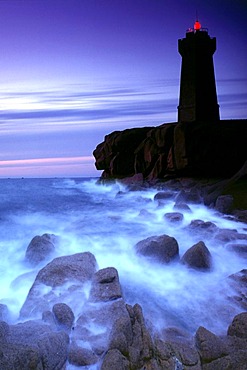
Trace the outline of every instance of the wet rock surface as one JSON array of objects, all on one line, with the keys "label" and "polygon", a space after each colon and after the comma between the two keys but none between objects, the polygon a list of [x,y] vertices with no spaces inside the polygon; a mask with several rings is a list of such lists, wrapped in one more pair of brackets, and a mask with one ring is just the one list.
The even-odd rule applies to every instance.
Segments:
[{"label": "wet rock surface", "polygon": [[190,267],[195,269],[210,270],[212,266],[212,258],[210,253],[204,242],[200,241],[189,249],[186,252],[183,256],[181,260],[182,263],[185,264]]},{"label": "wet rock surface", "polygon": [[[92,366],[106,370],[132,369],[169,370],[179,369],[194,370],[213,370],[217,369],[247,370],[247,315],[247,269],[237,272],[228,278],[232,291],[229,300],[235,303],[243,312],[235,316],[223,335],[217,335],[201,325],[193,335],[174,327],[159,331],[152,325],[138,303],[130,305],[126,303],[117,269],[110,267],[99,269],[94,255],[88,251],[54,259],[39,271],[20,312],[21,323],[11,324],[6,304],[0,306],[0,369],[9,370],[37,369],[62,370],[78,367],[88,369]],[[234,229],[220,228],[212,222],[195,219],[185,228],[198,237],[199,242],[187,248],[179,261],[180,247],[176,239],[166,234],[153,236],[139,241],[132,249],[145,260],[153,259],[164,268],[174,263],[183,268],[191,268],[200,282],[200,275],[206,275],[203,271],[210,271],[216,261],[210,250],[203,241],[204,236],[213,242],[223,245],[226,251],[236,254],[241,258],[245,258],[246,233],[241,233]],[[183,222],[183,217],[191,212],[190,205],[197,204],[198,189],[191,193],[195,198],[188,201],[181,191],[181,182],[171,179],[170,186],[180,195],[174,202],[174,212],[163,212],[161,208],[166,206],[166,201],[170,201],[169,189],[163,189],[161,184],[153,201],[161,210],[162,221],[165,216],[171,224]],[[153,214],[144,209],[138,216],[151,219]],[[190,193],[188,189],[191,183],[188,179],[184,184],[186,196]]]},{"label": "wet rock surface", "polygon": [[197,220],[192,220],[189,226],[187,227],[192,231],[198,233],[203,233],[201,232],[208,234],[208,233],[212,234],[211,233],[216,231],[217,227],[215,224],[209,221]]},{"label": "wet rock surface", "polygon": [[[83,287],[83,284],[92,279],[93,276],[96,271],[97,265],[95,256],[88,252],[83,253],[79,253],[69,256],[57,257],[40,270],[31,288],[20,313],[21,317],[25,318],[31,316],[40,315],[42,312],[51,310],[53,305],[61,302],[61,299],[63,299],[70,294],[70,290],[73,291],[78,290],[78,295]],[[59,293],[59,287],[62,287],[67,285],[67,289],[62,289]]]},{"label": "wet rock surface", "polygon": [[92,285],[90,293],[90,300],[94,302],[101,302],[101,301],[105,302],[114,300],[122,297],[122,293],[119,281],[118,273],[115,268],[106,268],[96,272],[93,278]]},{"label": "wet rock surface", "polygon": [[70,331],[72,327],[74,320],[75,319],[74,314],[70,307],[67,304],[63,303],[58,303],[53,306],[52,311],[54,315],[56,321],[58,325],[59,326],[66,331]]},{"label": "wet rock surface", "polygon": [[4,304],[0,304],[0,321],[4,321],[8,320],[9,313],[8,308],[8,306]]},{"label": "wet rock surface", "polygon": [[64,332],[55,332],[51,330],[50,326],[41,322],[32,320],[15,325],[9,325],[6,323],[2,322],[0,326],[0,346],[1,350],[0,363],[0,368],[8,370],[19,369],[17,370],[26,369],[64,369],[67,358],[67,349],[69,342],[69,336]]},{"label": "wet rock surface", "polygon": [[233,206],[233,196],[229,195],[220,195],[216,200],[215,209],[222,213],[226,214],[231,213]]},{"label": "wet rock surface", "polygon": [[171,212],[164,214],[164,218],[169,221],[173,223],[178,223],[182,222],[184,217],[182,213],[178,212]]},{"label": "wet rock surface", "polygon": [[244,258],[247,258],[247,244],[234,243],[230,244],[232,243],[226,245],[226,248],[234,252]]},{"label": "wet rock surface", "polygon": [[247,339],[247,312],[244,312],[236,316],[230,326],[229,326],[227,334],[231,336],[235,336],[239,338],[242,338]]},{"label": "wet rock surface", "polygon": [[55,246],[58,242],[58,238],[54,235],[50,234],[44,234],[41,236],[37,235],[32,239],[27,248],[25,256],[26,261],[33,265],[36,265],[43,261],[52,254],[55,250]]},{"label": "wet rock surface", "polygon": [[[97,364],[99,369],[112,370],[122,369],[126,370],[139,369],[162,370],[183,369],[199,370],[226,369],[246,369],[247,351],[247,313],[243,312],[235,316],[228,328],[226,335],[218,336],[204,327],[199,327],[195,334],[194,338],[176,328],[168,328],[159,334],[151,323],[147,321],[143,314],[142,307],[138,304],[132,305],[126,304],[124,300],[117,270],[111,267],[97,270],[97,264],[94,256],[87,252],[75,255],[62,257],[61,261],[56,258],[38,273],[36,280],[41,276],[43,281],[59,288],[60,294],[50,311],[42,310],[43,305],[39,305],[40,296],[31,296],[32,306],[39,306],[39,318],[22,322],[17,324],[10,324],[5,321],[0,321],[0,368],[6,370],[16,370],[30,369],[39,370],[70,369],[70,365],[87,368]],[[72,262],[73,270],[65,269],[61,278],[52,277],[51,274],[56,274],[60,269],[50,269],[50,266],[67,266],[67,262]],[[239,280],[244,284],[246,277],[245,270],[241,274],[230,277],[240,287]],[[67,297],[68,291],[71,295],[71,307],[63,302],[63,298]],[[77,301],[73,303],[74,295],[82,294],[78,299],[84,302],[78,308]],[[78,284],[87,288],[86,296],[78,288]],[[167,240],[174,243],[171,238],[163,235],[158,241]],[[6,306],[1,305],[2,314],[1,319],[5,318]],[[206,246],[201,241],[198,247],[205,251]],[[151,244],[152,239],[144,241],[144,247]],[[42,299],[50,301],[50,296],[44,295]],[[75,285],[63,284],[71,280]],[[48,302],[45,306],[52,306]]]},{"label": "wet rock surface", "polygon": [[158,261],[162,263],[168,263],[177,258],[178,258],[179,248],[176,239],[167,235],[163,235],[159,236],[153,236],[139,242],[135,245],[135,249],[138,254],[148,257],[153,258]]},{"label": "wet rock surface", "polygon": [[234,290],[234,294],[230,297],[234,300],[245,310],[247,311],[247,269],[243,269],[243,270],[229,276],[230,283]]}]

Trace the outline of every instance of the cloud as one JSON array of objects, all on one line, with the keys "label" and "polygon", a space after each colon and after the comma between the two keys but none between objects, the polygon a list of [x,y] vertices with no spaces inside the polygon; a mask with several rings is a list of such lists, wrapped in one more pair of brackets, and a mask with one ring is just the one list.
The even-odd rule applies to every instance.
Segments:
[{"label": "cloud", "polygon": [[21,166],[26,165],[24,166],[41,165],[45,165],[45,166],[49,165],[60,164],[61,165],[73,163],[86,163],[94,161],[92,156],[83,156],[81,157],[70,157],[50,158],[36,158],[28,159],[8,160],[0,161],[0,167],[17,166]]},{"label": "cloud", "polygon": [[59,109],[53,110],[49,109],[24,111],[2,111],[0,114],[0,119],[3,121],[9,120],[38,119],[52,119],[65,120],[71,118],[78,120],[92,120],[110,118],[112,119],[126,116],[153,115],[158,114],[165,110],[171,112],[174,108],[174,104],[169,102],[165,103],[160,100],[158,101],[135,102],[129,103],[121,102],[113,104],[113,107],[98,109]]},{"label": "cloud", "polygon": [[81,157],[70,157],[48,158],[41,158],[21,159],[17,159],[0,161],[0,177],[4,178],[9,177],[34,177],[77,176],[99,176],[99,174],[94,167],[94,158],[91,156],[83,156]]},{"label": "cloud", "polygon": [[[158,86],[154,83],[149,87],[135,89],[127,87],[110,89],[110,88],[83,91],[81,86],[70,86],[68,90],[53,90],[30,93],[28,90],[26,94],[23,92],[13,91],[6,94],[3,91],[1,95],[2,106],[6,108],[0,112],[0,120],[2,125],[5,124],[5,130],[28,130],[29,125],[31,130],[37,126],[39,130],[52,129],[57,125],[62,125],[67,124],[71,130],[73,124],[82,127],[86,124],[96,125],[100,122],[106,121],[111,122],[121,120],[132,119],[132,125],[135,126],[135,120],[146,117],[148,126],[155,116],[162,114],[170,114],[171,117],[176,115],[177,99],[173,89],[175,85],[168,81],[167,83],[170,87],[171,93],[165,93],[165,88],[159,84]],[[23,126],[19,126],[20,121]]]},{"label": "cloud", "polygon": [[[116,130],[121,130],[132,127],[151,126],[157,126],[165,122],[173,122],[177,119],[178,91],[178,80],[142,81],[134,87],[126,80],[121,84],[114,83],[96,87],[80,84],[73,84],[35,91],[31,90],[22,91],[15,89],[5,91],[3,86],[0,91],[0,101],[2,109],[0,113],[0,131],[2,155],[4,161],[0,162],[0,176],[32,176],[59,176],[63,174],[68,176],[84,173],[95,173],[94,162],[90,155],[98,143],[102,141],[105,135]],[[241,80],[220,80],[217,87],[221,115],[221,119],[238,118],[246,118],[246,106],[247,92]],[[82,154],[86,157],[77,157]]]}]

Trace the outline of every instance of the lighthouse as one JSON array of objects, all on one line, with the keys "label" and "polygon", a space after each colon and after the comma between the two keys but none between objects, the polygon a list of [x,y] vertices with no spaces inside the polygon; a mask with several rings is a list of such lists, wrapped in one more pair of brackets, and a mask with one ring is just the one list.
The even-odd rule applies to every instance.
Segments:
[{"label": "lighthouse", "polygon": [[220,119],[217,98],[213,59],[213,55],[216,50],[216,38],[211,38],[208,33],[207,29],[201,27],[200,21],[196,20],[193,28],[189,28],[186,32],[186,37],[178,40],[178,49],[182,59],[180,85],[180,93],[178,111],[178,122],[209,121],[217,121]]}]

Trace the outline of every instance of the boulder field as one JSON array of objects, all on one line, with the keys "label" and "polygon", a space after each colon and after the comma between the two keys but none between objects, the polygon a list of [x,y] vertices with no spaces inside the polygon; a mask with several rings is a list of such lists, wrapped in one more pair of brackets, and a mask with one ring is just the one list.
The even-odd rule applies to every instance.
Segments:
[{"label": "boulder field", "polygon": [[[235,316],[228,328],[226,335],[218,336],[204,327],[199,327],[194,336],[190,337],[177,328],[167,328],[166,334],[156,333],[151,324],[145,320],[141,307],[138,303],[133,306],[126,304],[124,300],[117,270],[111,267],[98,270],[95,258],[90,252],[86,252],[56,258],[39,271],[20,313],[20,322],[16,324],[7,323],[8,311],[6,306],[0,304],[0,364],[0,368],[6,370],[43,370],[63,370],[77,367],[87,369],[94,365],[96,369],[109,370],[130,370],[134,369],[167,370],[181,369],[192,370],[205,370],[226,369],[243,370],[247,368],[247,312],[243,312]],[[170,241],[161,239],[157,240],[165,247]],[[246,280],[246,271],[241,271]],[[238,277],[231,276],[233,280]]]},{"label": "boulder field", "polygon": [[[223,335],[216,335],[203,326],[198,327],[194,335],[190,335],[178,327],[168,327],[159,332],[144,315],[141,306],[137,303],[132,306],[125,302],[118,272],[114,267],[99,269],[95,256],[88,251],[71,255],[52,258],[60,238],[50,234],[45,234],[33,238],[27,248],[24,262],[32,266],[39,266],[40,261],[52,260],[40,269],[21,309],[18,323],[11,322],[11,316],[6,305],[0,304],[0,369],[9,370],[61,370],[81,368],[85,369],[119,370],[207,370],[224,369],[247,370],[247,293],[246,288],[247,270],[241,270],[227,278],[234,294],[228,298],[240,307],[240,313],[235,316]],[[164,266],[168,264],[184,265],[189,269],[195,269],[202,274],[209,273],[214,263],[211,253],[203,241],[191,246],[181,257],[178,243],[174,237],[164,234],[151,236],[138,242],[133,248],[140,258],[148,259]],[[214,223],[193,219],[187,227],[195,233],[202,236],[207,234],[212,235],[216,240],[224,240],[229,248],[236,248],[233,252],[239,254],[242,258],[246,258],[247,235],[234,230],[218,228]],[[177,209],[189,211],[189,207],[186,203],[186,191],[178,193]],[[176,210],[164,215],[173,225],[181,221],[183,214]],[[166,198],[164,191],[158,191],[155,197],[155,203],[164,202]]]}]

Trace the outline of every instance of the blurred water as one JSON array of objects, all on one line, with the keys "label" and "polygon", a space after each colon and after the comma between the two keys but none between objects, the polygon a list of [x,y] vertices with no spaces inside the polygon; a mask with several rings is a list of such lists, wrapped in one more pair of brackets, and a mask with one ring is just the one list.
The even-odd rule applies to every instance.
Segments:
[{"label": "blurred water", "polygon": [[[221,215],[203,205],[189,204],[192,212],[183,212],[185,220],[175,226],[163,217],[166,212],[172,212],[176,194],[161,206],[153,199],[158,190],[152,188],[141,191],[129,192],[122,184],[98,185],[96,179],[1,179],[0,184],[0,272],[1,279],[0,303],[7,304],[12,314],[13,321],[18,321],[18,313],[38,272],[49,260],[32,269],[24,261],[26,249],[33,236],[51,233],[59,236],[61,241],[53,257],[89,251],[95,255],[100,268],[113,266],[118,270],[125,300],[129,304],[138,303],[142,305],[145,317],[151,321],[159,329],[169,326],[177,326],[192,333],[201,325],[217,333],[224,332],[235,314],[241,311],[229,301],[230,288],[226,277],[244,268],[245,261],[225,248],[225,243],[214,238],[213,234],[204,234],[192,233],[188,227],[191,221],[197,219],[214,222],[218,227],[235,229],[245,233],[244,224],[228,220]],[[150,236],[165,234],[175,237],[179,243],[180,256],[197,241],[203,240],[213,256],[213,269],[209,274],[191,270],[177,262],[167,265],[162,265],[136,255],[133,247],[139,241]]]}]

